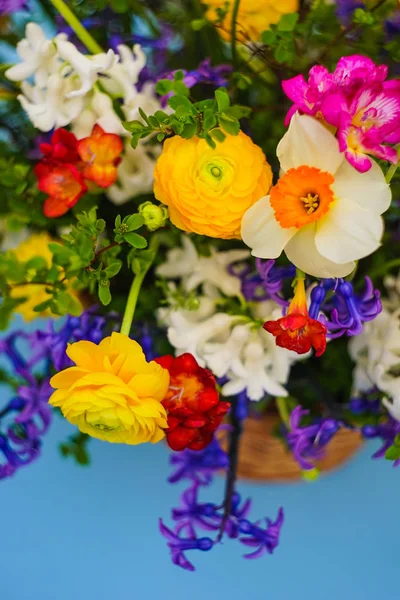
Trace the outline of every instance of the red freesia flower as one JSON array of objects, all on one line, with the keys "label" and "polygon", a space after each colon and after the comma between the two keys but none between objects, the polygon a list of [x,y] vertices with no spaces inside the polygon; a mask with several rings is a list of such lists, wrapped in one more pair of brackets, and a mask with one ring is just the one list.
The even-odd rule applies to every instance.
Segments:
[{"label": "red freesia flower", "polygon": [[79,156],[77,152],[77,139],[74,134],[62,128],[55,130],[50,143],[41,143],[39,147],[44,156],[41,162],[45,162],[49,164],[69,163],[76,164],[79,160]]},{"label": "red freesia flower", "polygon": [[307,353],[312,347],[315,349],[317,357],[321,356],[324,352],[326,348],[326,338],[327,328],[317,320],[310,318],[308,314],[304,282],[304,278],[298,278],[294,297],[289,306],[287,316],[274,321],[268,321],[263,324],[264,329],[275,336],[277,345],[294,351],[300,354]]},{"label": "red freesia flower", "polygon": [[87,191],[87,187],[78,169],[72,164],[67,163],[56,165],[48,165],[45,161],[37,164],[35,168],[35,173],[38,179],[38,188],[45,193],[49,194],[44,203],[43,212],[49,218],[55,218],[63,215],[76,204],[82,195]]},{"label": "red freesia flower", "polygon": [[88,188],[85,180],[93,181],[101,187],[108,187],[115,182],[117,175],[116,167],[120,161],[119,155],[121,154],[123,147],[121,139],[117,135],[105,133],[100,126],[95,125],[90,136],[78,141],[74,134],[62,128],[55,130],[50,143],[40,143],[40,149],[44,156],[34,169],[38,182],[39,189],[49,195],[44,204],[43,210],[45,215],[50,218],[55,218],[63,215],[75,205]]},{"label": "red freesia flower", "polygon": [[155,360],[170,372],[170,384],[168,393],[163,402],[168,414],[168,428],[166,432],[167,442],[172,450],[180,451],[186,448],[193,450],[202,450],[212,441],[214,433],[231,405],[227,402],[220,401],[214,376],[209,370],[199,366],[195,358],[188,352],[176,358],[170,355],[164,356]]},{"label": "red freesia flower", "polygon": [[117,176],[117,166],[121,160],[120,155],[123,150],[123,145],[121,139],[118,135],[106,133],[100,126],[96,124],[93,129],[91,135],[78,141],[77,146],[78,153],[84,164],[82,173],[84,178],[94,182],[101,187],[105,188],[115,183]]}]

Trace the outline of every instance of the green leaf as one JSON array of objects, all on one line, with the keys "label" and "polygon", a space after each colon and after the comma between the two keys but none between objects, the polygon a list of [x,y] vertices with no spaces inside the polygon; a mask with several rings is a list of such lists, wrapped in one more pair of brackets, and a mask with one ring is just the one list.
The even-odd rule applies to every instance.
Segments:
[{"label": "green leaf", "polygon": [[389,460],[396,460],[400,458],[400,446],[393,445],[387,449],[385,453],[385,458]]},{"label": "green leaf", "polygon": [[216,144],[214,140],[212,138],[210,134],[206,133],[205,132],[204,138],[208,145],[213,149],[217,148],[216,147]]},{"label": "green leaf", "polygon": [[171,97],[168,101],[168,105],[175,110],[180,106],[184,107],[192,114],[197,112],[194,108],[192,104],[189,99],[184,96],[179,95]]},{"label": "green leaf", "polygon": [[157,110],[154,115],[157,119],[159,123],[163,123],[165,121],[169,119],[169,115],[163,111],[161,110]]},{"label": "green leaf", "polygon": [[43,257],[39,256],[35,256],[29,260],[28,261],[25,266],[26,269],[29,270],[31,269],[36,271],[47,268],[47,262]]},{"label": "green leaf", "polygon": [[219,129],[214,129],[209,132],[212,138],[216,141],[220,143],[221,143],[226,139],[226,135]]},{"label": "green leaf", "polygon": [[194,31],[199,31],[209,24],[209,22],[205,19],[196,19],[191,21],[191,26]]},{"label": "green leaf", "polygon": [[261,33],[261,41],[267,46],[271,47],[275,46],[278,40],[277,33],[271,30],[267,30]]},{"label": "green leaf", "polygon": [[174,81],[180,81],[184,79],[184,72],[181,70],[177,70],[174,74]]},{"label": "green leaf", "polygon": [[297,13],[290,13],[286,14],[283,14],[277,26],[278,31],[285,32],[290,32],[294,30],[299,19],[299,14]]},{"label": "green leaf", "polygon": [[121,215],[117,215],[116,219],[115,220],[115,229],[118,229],[120,226],[122,222],[122,220]]},{"label": "green leaf", "polygon": [[180,134],[182,138],[186,139],[190,139],[196,135],[197,131],[197,124],[194,122],[187,122],[184,126]]},{"label": "green leaf", "polygon": [[138,111],[140,115],[147,125],[150,125],[148,116],[146,114],[139,106]]},{"label": "green leaf", "polygon": [[133,120],[133,121],[126,122],[128,121],[122,122],[123,127],[128,131],[132,133],[137,133],[142,132],[147,130],[147,127],[144,126],[143,122],[137,120]]},{"label": "green leaf", "polygon": [[221,113],[226,111],[230,106],[230,100],[229,96],[225,88],[220,87],[222,88],[218,88],[215,92],[215,97],[217,102],[218,110]]},{"label": "green leaf", "polygon": [[194,105],[197,110],[201,112],[203,112],[208,109],[214,110],[216,107],[216,101],[211,99],[207,99],[195,103]]},{"label": "green leaf", "polygon": [[144,224],[144,220],[142,216],[140,214],[136,213],[124,218],[123,223],[127,225],[128,227],[128,231],[133,231],[138,229]]},{"label": "green leaf", "polygon": [[167,79],[159,79],[161,80],[157,81],[155,91],[156,89],[156,93],[162,96],[167,94],[171,92],[173,89],[173,83],[171,80]]},{"label": "green leaf", "polygon": [[98,295],[100,300],[102,304],[106,306],[110,303],[112,298],[110,290],[109,281],[107,286],[105,282],[99,282],[98,291]]},{"label": "green leaf", "polygon": [[124,236],[125,241],[129,243],[132,246],[136,248],[142,249],[147,247],[147,241],[144,237],[139,235],[135,233],[125,233]]},{"label": "green leaf", "polygon": [[122,266],[122,262],[118,260],[116,260],[116,261],[109,264],[104,270],[105,273],[108,278],[112,278],[118,274]]},{"label": "green leaf", "polygon": [[185,96],[189,96],[190,92],[186,85],[181,81],[174,81],[173,84],[173,88],[176,94],[178,95]]},{"label": "green leaf", "polygon": [[236,119],[240,119],[246,117],[250,115],[252,111],[251,107],[240,105],[232,105],[226,112],[226,114]]},{"label": "green leaf", "polygon": [[207,108],[204,112],[203,126],[206,131],[210,130],[211,129],[217,125],[217,119],[215,114],[212,110],[208,109]]},{"label": "green leaf", "polygon": [[224,131],[229,134],[234,135],[238,135],[240,128],[240,124],[238,120],[224,113],[218,116],[219,124]]},{"label": "green leaf", "polygon": [[34,306],[33,309],[34,312],[42,312],[49,308],[51,304],[52,300],[51,297],[50,299],[38,304],[39,305]]},{"label": "green leaf", "polygon": [[157,136],[157,140],[158,142],[162,142],[165,138],[166,136],[167,135],[163,133],[159,133]]}]

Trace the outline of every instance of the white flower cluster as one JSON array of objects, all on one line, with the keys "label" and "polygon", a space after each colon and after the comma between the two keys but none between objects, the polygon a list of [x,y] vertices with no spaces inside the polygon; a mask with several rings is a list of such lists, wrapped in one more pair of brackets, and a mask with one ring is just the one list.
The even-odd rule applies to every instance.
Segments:
[{"label": "white flower cluster", "polygon": [[[21,92],[18,99],[35,127],[44,132],[69,125],[78,139],[88,136],[96,123],[109,133],[127,136],[128,132],[123,127],[120,119],[113,106],[113,100],[121,101],[121,110],[126,120],[140,119],[139,108],[151,114],[161,107],[155,95],[155,85],[147,82],[139,93],[136,86],[141,71],[146,63],[146,56],[139,45],[134,45],[132,51],[127,45],[119,45],[117,54],[111,49],[106,53],[85,56],[68,39],[66,34],[58,34],[53,40],[48,40],[40,26],[32,22],[26,25],[26,37],[17,44],[17,52],[22,61],[8,69],[5,74],[9,80],[21,82]],[[133,151],[127,138],[123,159],[118,169],[118,183],[107,190],[108,197],[116,204],[122,204],[134,196],[152,191],[154,167],[159,153],[159,145],[151,148],[142,143]]]},{"label": "white flower cluster", "polygon": [[[254,320],[239,315],[235,316],[218,311],[218,302],[225,297],[240,296],[240,280],[228,272],[229,265],[249,257],[249,251],[233,250],[221,253],[213,249],[209,257],[199,256],[189,237],[183,236],[183,247],[170,250],[167,255],[167,261],[158,267],[157,274],[168,279],[179,280],[184,291],[189,292],[198,288],[199,298],[199,310],[187,310],[174,307],[159,309],[159,323],[168,327],[168,339],[178,355],[188,352],[194,355],[201,366],[206,366],[218,377],[227,377],[228,381],[222,386],[222,395],[233,396],[245,390],[250,400],[259,401],[267,394],[274,396],[287,396],[287,390],[283,386],[287,383],[292,363],[300,358],[297,354],[277,346],[273,337],[261,328],[260,323],[257,319],[276,319],[282,316],[281,307],[273,301],[266,301],[255,305],[252,309]],[[172,289],[176,289],[171,282]]]},{"label": "white flower cluster", "polygon": [[400,290],[400,276],[396,279],[391,278],[385,282],[389,291],[389,299],[383,301],[384,307],[382,313],[374,320],[365,324],[363,332],[359,336],[353,337],[349,343],[349,352],[356,364],[354,371],[353,388],[355,393],[367,391],[375,386],[388,397],[383,399],[384,404],[393,418],[400,421],[400,294],[395,290]]}]

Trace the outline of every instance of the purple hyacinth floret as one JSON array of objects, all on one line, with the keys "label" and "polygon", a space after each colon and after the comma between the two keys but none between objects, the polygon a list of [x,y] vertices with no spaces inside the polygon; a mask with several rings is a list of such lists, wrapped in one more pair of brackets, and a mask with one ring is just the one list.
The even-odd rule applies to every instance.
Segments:
[{"label": "purple hyacinth floret", "polygon": [[28,8],[28,4],[27,0],[0,0],[0,15],[4,15],[9,14],[11,15],[16,12]]},{"label": "purple hyacinth floret", "polygon": [[244,558],[252,559],[260,557],[267,552],[267,553],[271,554],[279,543],[280,531],[284,521],[284,512],[282,507],[280,507],[276,521],[272,522],[270,519],[266,518],[266,529],[260,527],[259,522],[254,524],[245,519],[239,520],[239,527],[240,533],[244,535],[238,539],[243,544],[255,548],[253,552],[244,555]]},{"label": "purple hyacinth floret", "polygon": [[[369,277],[365,277],[365,290],[360,294],[355,293],[352,283],[343,279],[330,279],[322,280],[320,284],[311,290],[311,301],[309,312],[311,318],[320,320],[328,329],[327,338],[337,338],[344,335],[351,336],[359,335],[363,330],[363,324],[374,319],[382,310],[379,290],[375,290]],[[332,297],[326,300],[328,292],[333,292]]]},{"label": "purple hyacinth floret", "polygon": [[[177,525],[174,531],[170,531],[163,523],[161,518],[159,521],[159,530],[166,539],[171,552],[172,563],[186,570],[193,571],[196,569],[191,562],[185,557],[185,552],[196,549],[203,551],[210,551],[215,543],[210,538],[204,537],[198,538],[192,525],[185,522]],[[186,537],[181,537],[181,533],[185,535],[186,532]]]},{"label": "purple hyacinth floret", "polygon": [[309,470],[314,468],[313,462],[323,456],[325,447],[339,430],[343,424],[331,417],[327,418],[319,418],[310,425],[305,426],[301,426],[301,421],[304,415],[310,414],[308,410],[304,410],[299,404],[291,413],[289,421],[290,430],[286,432],[286,439],[295,459],[303,470]]},{"label": "purple hyacinth floret", "polygon": [[61,329],[57,329],[54,320],[48,321],[46,330],[42,331],[38,330],[31,336],[31,345],[34,351],[31,364],[37,362],[43,358],[50,360],[56,370],[59,371],[71,366],[73,363],[66,354],[67,344],[75,342],[85,340],[98,344],[104,336],[104,329],[107,323],[107,319],[115,317],[112,314],[107,317],[96,315],[97,306],[92,308],[82,313],[81,317],[76,317],[68,316],[64,324]]},{"label": "purple hyacinth floret", "polygon": [[48,430],[51,420],[51,409],[47,403],[52,391],[47,378],[40,383],[28,381],[29,385],[18,387],[17,396],[12,399],[0,413],[0,426],[3,430],[0,434],[0,455],[2,454],[4,460],[0,462],[0,479],[10,476],[20,467],[29,464],[39,456],[41,444],[41,438]]},{"label": "purple hyacinth floret", "polygon": [[251,302],[260,301],[271,299],[285,307],[290,304],[280,295],[283,285],[284,279],[288,278],[293,279],[296,271],[294,266],[284,267],[277,267],[273,259],[264,261],[258,258],[256,260],[256,268],[257,272],[253,272],[249,264],[243,263],[230,265],[227,270],[231,275],[238,276],[241,280],[241,291],[246,300]]},{"label": "purple hyacinth floret", "polygon": [[176,452],[171,454],[170,463],[176,466],[176,469],[168,479],[168,483],[175,483],[184,479],[189,479],[202,485],[207,485],[211,482],[213,473],[222,469],[226,469],[228,465],[228,458],[226,453],[221,447],[218,441],[215,438],[203,451],[194,451],[187,449],[181,452]]},{"label": "purple hyacinth floret", "polygon": [[[387,420],[376,425],[365,425],[361,428],[361,432],[364,437],[368,439],[381,438],[382,442],[382,446],[372,455],[372,458],[381,458],[385,456],[387,450],[396,443],[397,440],[400,435],[400,422],[396,420],[392,417],[388,416]],[[393,467],[396,467],[400,465],[400,458],[393,461]]]},{"label": "purple hyacinth floret", "polygon": [[[227,79],[232,71],[232,67],[228,64],[224,64],[213,66],[211,64],[210,58],[206,58],[200,63],[196,69],[190,71],[182,70],[184,74],[183,81],[186,86],[190,88],[199,83],[203,83],[212,85],[216,87],[221,87],[226,85],[228,80]],[[173,80],[176,71],[165,73],[164,78]]]}]

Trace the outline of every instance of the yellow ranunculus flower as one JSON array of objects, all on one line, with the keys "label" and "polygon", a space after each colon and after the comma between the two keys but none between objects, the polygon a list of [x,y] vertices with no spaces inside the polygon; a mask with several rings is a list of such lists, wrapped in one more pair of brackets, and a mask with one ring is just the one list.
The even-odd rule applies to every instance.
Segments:
[{"label": "yellow ranunculus flower", "polygon": [[[35,312],[33,308],[49,299],[45,285],[34,283],[16,286],[12,288],[10,295],[12,299],[26,298],[26,300],[15,308],[14,312],[21,314],[24,320],[28,322],[39,317],[54,317],[55,315],[48,309],[41,312]],[[46,232],[42,232],[33,234],[14,249],[12,251],[20,262],[26,262],[35,257],[40,257],[44,259],[49,268],[52,263],[52,253],[47,246],[55,240]],[[76,302],[80,303],[76,295],[75,290],[70,289],[71,294],[75,297]],[[61,277],[61,268],[60,270],[60,279]]]},{"label": "yellow ranunculus flower", "polygon": [[[283,14],[292,13],[297,11],[299,7],[299,0],[241,0],[237,18],[237,37],[240,41],[245,42],[250,38],[253,41],[258,41],[262,32],[270,28],[270,25],[278,23]],[[200,0],[203,4],[207,5],[206,16],[209,21],[214,22],[219,19],[217,9],[224,9],[229,1],[229,7],[226,15],[219,27],[218,31],[223,38],[227,40],[231,40],[232,20],[232,15],[234,0]]]},{"label": "yellow ranunculus flower", "polygon": [[67,354],[76,365],[53,376],[49,383],[57,390],[50,396],[49,404],[60,408],[65,418],[85,433],[102,440],[115,443],[138,444],[146,442],[156,443],[165,436],[163,429],[167,427],[166,412],[161,403],[166,395],[169,384],[169,372],[154,361],[148,363],[139,344],[121,333],[114,332],[111,336],[104,339],[98,345],[88,341],[80,341],[68,346]]},{"label": "yellow ranunculus flower", "polygon": [[168,206],[171,222],[178,227],[186,231],[222,239],[240,238],[240,229],[243,213],[269,191],[272,181],[272,171],[261,149],[242,131],[236,136],[230,135],[213,150],[205,140],[195,137],[188,140],[175,135],[164,143],[163,151],[156,164],[155,175],[154,193],[157,199]]}]

